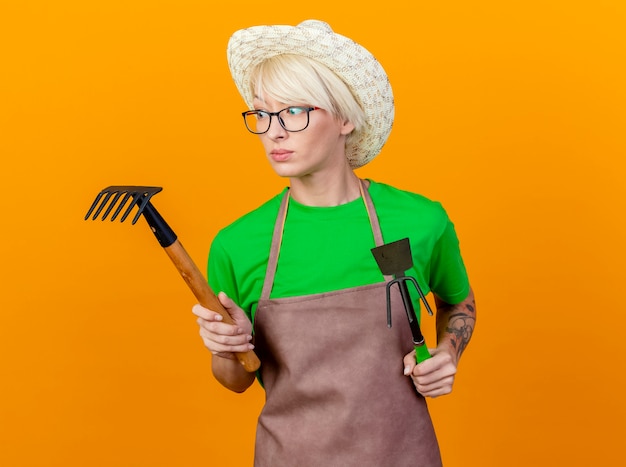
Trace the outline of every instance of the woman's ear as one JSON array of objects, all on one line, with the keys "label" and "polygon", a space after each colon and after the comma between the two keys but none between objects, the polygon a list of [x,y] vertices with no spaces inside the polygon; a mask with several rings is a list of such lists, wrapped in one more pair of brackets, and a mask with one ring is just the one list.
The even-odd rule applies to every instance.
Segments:
[{"label": "woman's ear", "polygon": [[355,126],[351,121],[347,120],[342,123],[341,128],[341,134],[343,135],[347,135],[351,133],[355,130]]}]

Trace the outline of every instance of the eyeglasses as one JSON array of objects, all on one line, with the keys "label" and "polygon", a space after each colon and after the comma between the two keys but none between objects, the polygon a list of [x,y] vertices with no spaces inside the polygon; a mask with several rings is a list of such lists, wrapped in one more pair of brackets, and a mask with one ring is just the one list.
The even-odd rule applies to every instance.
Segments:
[{"label": "eyeglasses", "polygon": [[309,121],[309,112],[320,109],[319,107],[311,107],[291,106],[276,112],[269,112],[261,110],[254,110],[246,111],[242,113],[246,127],[252,134],[263,134],[267,132],[271,125],[272,116],[276,116],[283,129],[290,132],[297,132],[302,131],[308,127]]}]

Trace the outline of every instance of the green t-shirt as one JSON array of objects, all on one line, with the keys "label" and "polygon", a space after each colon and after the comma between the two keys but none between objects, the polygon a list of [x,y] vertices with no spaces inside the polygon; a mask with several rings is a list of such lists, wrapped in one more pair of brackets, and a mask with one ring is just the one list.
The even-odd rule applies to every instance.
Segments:
[{"label": "green t-shirt", "polygon": [[[346,204],[334,207],[313,207],[303,205],[290,198],[276,275],[270,298],[310,295],[380,282],[384,279],[370,250],[376,246],[364,201],[360,198]],[[459,303],[469,294],[469,284],[454,227],[440,203],[432,201],[420,195],[400,190],[385,184],[370,181],[369,189],[381,227],[384,242],[388,243],[409,237],[414,266],[405,273],[415,278],[425,294],[432,292],[448,303]],[[211,246],[208,265],[209,283],[215,292],[223,291],[245,310],[252,320],[262,291],[274,227],[284,190],[283,192],[218,232]],[[419,311],[418,294],[412,293],[415,309]]]}]

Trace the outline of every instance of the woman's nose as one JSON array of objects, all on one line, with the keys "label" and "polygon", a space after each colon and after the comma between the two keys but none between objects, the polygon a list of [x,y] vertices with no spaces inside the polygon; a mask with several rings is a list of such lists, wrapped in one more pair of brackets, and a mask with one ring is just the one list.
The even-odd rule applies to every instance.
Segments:
[{"label": "woman's nose", "polygon": [[267,134],[269,138],[274,139],[282,138],[286,137],[288,133],[280,123],[278,116],[274,116],[271,120],[269,130],[268,128]]}]

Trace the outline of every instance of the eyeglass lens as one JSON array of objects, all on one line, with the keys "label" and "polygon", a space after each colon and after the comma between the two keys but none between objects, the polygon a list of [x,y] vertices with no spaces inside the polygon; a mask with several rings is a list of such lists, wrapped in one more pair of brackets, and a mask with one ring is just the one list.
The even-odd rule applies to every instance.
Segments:
[{"label": "eyeglass lens", "polygon": [[302,107],[289,107],[280,111],[276,114],[263,111],[249,111],[244,114],[245,122],[249,130],[255,133],[265,133],[269,128],[271,124],[271,118],[275,115],[284,129],[291,132],[303,131],[308,126],[309,120],[309,112],[312,108]]}]

